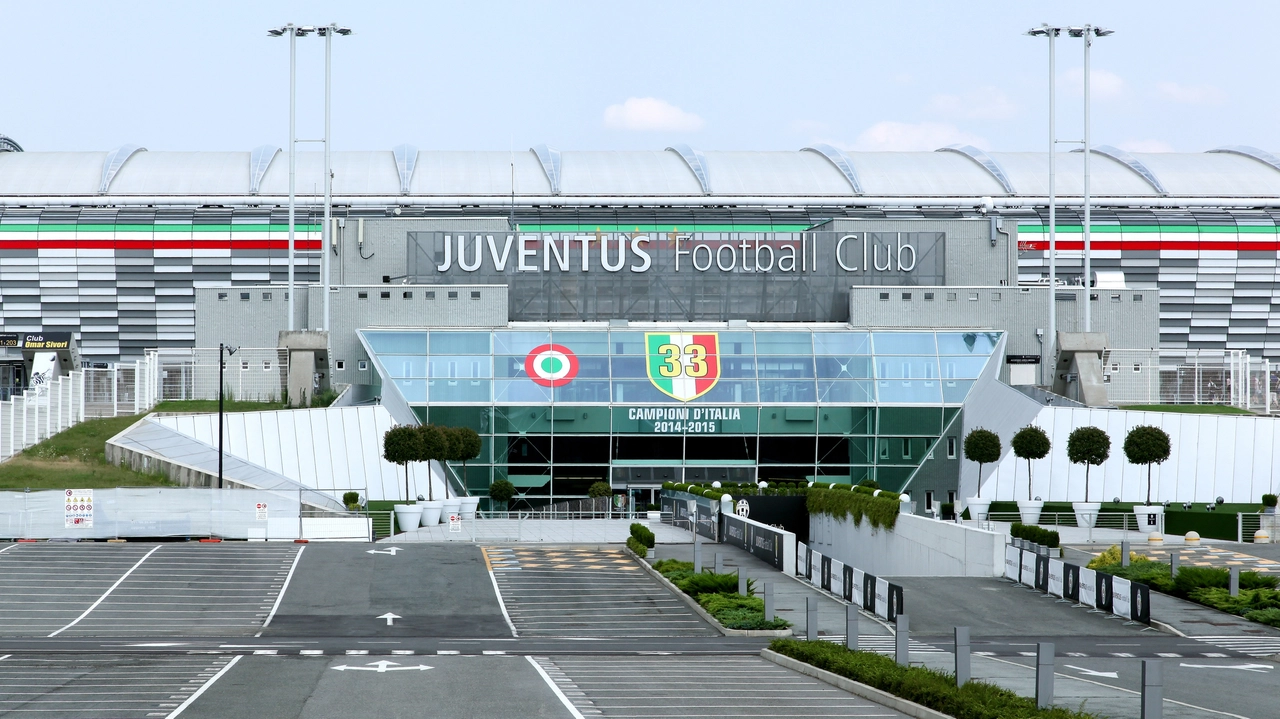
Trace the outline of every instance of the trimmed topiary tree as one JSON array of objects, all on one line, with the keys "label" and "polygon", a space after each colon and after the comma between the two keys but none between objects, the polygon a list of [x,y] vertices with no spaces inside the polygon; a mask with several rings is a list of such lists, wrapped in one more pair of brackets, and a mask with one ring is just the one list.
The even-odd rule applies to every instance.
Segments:
[{"label": "trimmed topiary tree", "polygon": [[1151,505],[1151,465],[1163,463],[1169,458],[1171,451],[1170,436],[1158,426],[1140,425],[1132,428],[1127,435],[1122,449],[1129,463],[1137,465],[1146,465],[1148,469],[1146,505]]},{"label": "trimmed topiary tree", "polygon": [[998,461],[1002,450],[1002,446],[998,434],[980,427],[971,431],[965,438],[963,448],[965,458],[979,464],[978,486],[976,496],[980,498],[983,465]]},{"label": "trimmed topiary tree", "polygon": [[1069,461],[1075,464],[1084,464],[1086,468],[1086,481],[1085,502],[1089,502],[1089,471],[1091,467],[1101,465],[1110,457],[1111,440],[1105,431],[1094,426],[1085,426],[1074,429],[1068,437],[1067,452]]},{"label": "trimmed topiary tree", "polygon": [[[430,471],[429,462],[434,461],[444,461],[450,450],[450,437],[441,427],[431,424],[419,426],[418,430],[421,438],[421,452],[417,461],[423,461],[428,463],[429,485],[428,501],[434,501],[433,490],[434,483],[430,479]],[[446,479],[446,499],[448,492]]]},{"label": "trimmed topiary tree", "polygon": [[476,459],[480,454],[483,448],[482,440],[476,431],[468,427],[459,427],[453,429],[454,435],[451,444],[454,454],[450,461],[461,462],[464,468],[462,480],[465,487],[466,481],[466,464],[469,460]]},{"label": "trimmed topiary tree", "polygon": [[504,505],[512,499],[516,494],[516,489],[513,483],[506,479],[497,479],[490,484],[489,491],[489,495],[491,502],[500,503]]},{"label": "trimmed topiary tree", "polygon": [[1042,459],[1047,456],[1051,448],[1051,443],[1048,436],[1042,428],[1032,425],[1028,425],[1017,432],[1011,439],[1011,447],[1016,456],[1027,461],[1028,467],[1028,500],[1032,500],[1032,460]]},{"label": "trimmed topiary tree", "polygon": [[390,428],[384,435],[383,457],[391,463],[403,465],[405,473],[405,494],[406,502],[413,501],[409,489],[409,482],[407,470],[407,463],[414,461],[419,461],[422,453],[422,443],[419,428],[407,425]]},{"label": "trimmed topiary tree", "polygon": [[612,487],[607,483],[602,481],[598,481],[589,486],[588,493],[588,497],[595,499],[603,497],[608,497],[612,495]]}]

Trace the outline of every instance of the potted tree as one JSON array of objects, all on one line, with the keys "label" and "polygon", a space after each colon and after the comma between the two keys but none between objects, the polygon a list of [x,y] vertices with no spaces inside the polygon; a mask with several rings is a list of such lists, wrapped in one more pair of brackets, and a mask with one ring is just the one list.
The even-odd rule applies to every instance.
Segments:
[{"label": "potted tree", "polygon": [[497,512],[502,511],[507,511],[508,503],[516,494],[516,489],[513,483],[503,477],[492,482],[489,488],[489,497],[491,501],[491,511]]},{"label": "potted tree", "polygon": [[421,437],[416,427],[404,425],[391,428],[384,435],[383,457],[388,461],[403,466],[405,474],[405,503],[393,505],[397,523],[402,532],[417,528],[421,519],[423,508],[414,505],[410,491],[407,467],[408,463],[419,459],[422,452]]},{"label": "potted tree", "polygon": [[1094,528],[1102,503],[1089,501],[1089,471],[1092,466],[1100,465],[1109,458],[1111,441],[1105,431],[1093,426],[1086,426],[1074,429],[1068,437],[1067,452],[1069,461],[1075,464],[1084,464],[1086,471],[1084,502],[1072,502],[1078,526],[1084,528]]},{"label": "potted tree", "polygon": [[1262,513],[1273,515],[1277,513],[1276,510],[1278,499],[1277,494],[1262,494]]},{"label": "potted tree", "polygon": [[423,504],[423,511],[422,522],[423,526],[433,527],[439,524],[444,505],[444,501],[435,499],[434,494],[434,482],[430,472],[430,461],[441,461],[448,453],[448,439],[437,425],[421,425],[417,429],[421,439],[419,461],[428,462],[428,499]]},{"label": "potted tree", "polygon": [[[483,448],[482,440],[476,431],[468,427],[454,428],[454,440],[451,446],[455,448],[456,452],[454,461],[461,461],[463,465],[462,482],[466,487],[466,464],[469,460],[478,458]],[[480,498],[473,496],[461,497],[461,515],[463,519],[471,520],[475,518]]]},{"label": "potted tree", "polygon": [[1001,443],[997,434],[984,428],[975,428],[965,437],[963,448],[965,458],[978,464],[978,482],[976,495],[966,499],[965,503],[970,510],[971,518],[977,520],[986,520],[991,500],[981,498],[982,470],[984,464],[998,462],[1002,449]]},{"label": "potted tree", "polygon": [[442,505],[441,520],[447,522],[450,516],[461,516],[461,497],[451,496],[448,478],[447,462],[461,461],[461,447],[456,428],[444,426],[437,426],[444,440],[443,453],[437,459],[441,466],[445,493]]},{"label": "potted tree", "polygon": [[[602,481],[598,481],[591,484],[588,489],[588,496],[593,500],[592,505],[592,512],[598,512],[602,511],[606,512],[610,512],[610,507],[607,501],[603,503],[598,500],[611,497],[612,493],[612,487],[606,482]],[[599,508],[603,504],[603,509]]]},{"label": "potted tree", "polygon": [[1038,524],[1043,508],[1043,501],[1033,498],[1033,487],[1032,460],[1039,460],[1047,456],[1051,448],[1051,442],[1043,429],[1033,425],[1028,425],[1017,432],[1011,439],[1011,448],[1018,458],[1026,460],[1028,467],[1028,487],[1027,500],[1018,500],[1021,523],[1028,525]]},{"label": "potted tree", "polygon": [[1134,426],[1128,433],[1123,446],[1123,450],[1129,463],[1147,466],[1147,490],[1145,506],[1135,506],[1134,511],[1140,528],[1150,528],[1150,531],[1163,531],[1162,517],[1164,509],[1162,505],[1152,503],[1152,486],[1151,473],[1152,465],[1162,463],[1169,458],[1171,451],[1170,437],[1162,428],[1148,425]]}]

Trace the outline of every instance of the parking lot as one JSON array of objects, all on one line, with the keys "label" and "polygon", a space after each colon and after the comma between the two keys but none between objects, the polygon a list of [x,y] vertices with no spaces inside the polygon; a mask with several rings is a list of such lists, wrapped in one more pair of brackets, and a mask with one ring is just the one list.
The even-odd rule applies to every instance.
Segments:
[{"label": "parking lot", "polygon": [[515,547],[486,547],[484,551],[509,617],[519,636],[580,636],[603,637],[699,635],[716,637],[720,633],[702,619],[682,600],[649,575],[627,553],[615,548],[550,548],[519,546]]}]

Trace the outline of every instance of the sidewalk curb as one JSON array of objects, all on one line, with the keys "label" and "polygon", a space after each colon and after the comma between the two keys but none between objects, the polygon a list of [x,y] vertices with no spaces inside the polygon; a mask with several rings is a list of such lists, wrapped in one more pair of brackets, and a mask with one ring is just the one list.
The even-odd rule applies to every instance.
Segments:
[{"label": "sidewalk curb", "polygon": [[669,580],[650,565],[645,559],[640,557],[628,547],[624,547],[626,553],[639,563],[646,572],[660,582],[670,591],[681,599],[699,615],[724,636],[769,637],[793,637],[791,628],[775,630],[740,630],[727,628],[722,625],[690,596],[681,590]]},{"label": "sidewalk curb", "polygon": [[917,719],[955,719],[949,715],[898,697],[883,691],[775,652],[766,648],[761,651],[761,658],[823,682],[860,697],[873,701]]}]

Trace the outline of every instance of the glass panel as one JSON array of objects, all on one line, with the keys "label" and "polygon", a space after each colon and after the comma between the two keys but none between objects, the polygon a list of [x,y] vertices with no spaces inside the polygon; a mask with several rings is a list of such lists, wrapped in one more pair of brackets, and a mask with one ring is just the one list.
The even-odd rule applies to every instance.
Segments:
[{"label": "glass panel", "polygon": [[756,354],[810,355],[813,351],[812,336],[807,332],[782,332],[760,331],[755,333],[756,349]]},{"label": "glass panel", "polygon": [[427,346],[427,332],[365,332],[364,335],[370,347],[375,354],[426,354]]},{"label": "glass panel", "polygon": [[757,401],[756,393],[757,389],[755,380],[725,380],[721,379],[710,391],[697,400],[703,403],[723,402],[728,403],[753,403]]},{"label": "glass panel", "polygon": [[942,400],[938,381],[921,381],[882,380],[877,382],[878,401],[883,404],[904,403],[937,403]]},{"label": "glass panel", "polygon": [[865,332],[819,332],[813,333],[814,353],[820,355],[832,354],[838,355],[870,354],[869,334]]},{"label": "glass panel", "polygon": [[937,337],[940,354],[979,354],[988,355],[992,353],[1001,335],[999,332],[977,333],[939,332]]},{"label": "glass panel", "polygon": [[758,358],[758,371],[760,379],[769,378],[810,378],[814,376],[814,358],[807,356],[773,357],[763,356]]},{"label": "glass panel", "polygon": [[611,350],[614,355],[635,355],[644,356],[646,349],[644,334],[637,332],[611,332],[610,337]]},{"label": "glass panel", "polygon": [[816,402],[815,387],[813,380],[803,381],[771,381],[761,380],[759,384],[760,402]]},{"label": "glass panel", "polygon": [[490,402],[491,381],[466,379],[456,380],[437,379],[428,381],[431,402]]},{"label": "glass panel", "polygon": [[868,380],[859,381],[843,380],[818,380],[818,401],[823,403],[846,404],[853,404],[870,403],[875,401],[874,386],[872,382]]},{"label": "glass panel", "polygon": [[527,377],[524,364],[527,355],[516,356],[511,355],[499,356],[494,357],[495,377],[517,377],[522,378]]},{"label": "glass panel", "polygon": [[818,356],[816,360],[818,377],[835,378],[872,378],[872,358],[868,356]]},{"label": "glass panel", "polygon": [[389,375],[395,378],[427,378],[427,361],[425,356],[399,355],[388,355],[378,357]]},{"label": "glass panel", "polygon": [[941,376],[947,379],[974,379],[978,377],[988,361],[987,357],[944,356],[940,358]]},{"label": "glass panel", "polygon": [[617,356],[612,358],[612,376],[615,378],[634,378],[647,379],[647,375],[646,362],[642,352],[640,356],[621,357]]},{"label": "glass panel", "polygon": [[750,355],[743,356],[721,355],[721,376],[727,378],[749,378],[754,379],[756,375],[756,362],[754,357]]},{"label": "glass panel", "polygon": [[[610,358],[606,356],[578,356],[579,366],[577,378],[608,378],[610,374],[609,362]],[[569,386],[581,380],[580,379],[574,379],[569,382]]]},{"label": "glass panel", "polygon": [[407,402],[414,403],[425,403],[427,400],[427,384],[425,380],[421,379],[416,380],[410,379],[397,379],[393,381],[397,389]]},{"label": "glass panel", "polygon": [[610,402],[610,384],[608,380],[593,380],[579,378],[563,386],[554,388],[554,402],[572,402],[605,403]]},{"label": "glass panel", "polygon": [[720,332],[719,337],[721,355],[751,355],[755,353],[754,344],[754,335],[749,332]]},{"label": "glass panel", "polygon": [[429,361],[429,376],[433,378],[448,379],[477,378],[487,378],[492,376],[491,365],[491,359],[488,355],[478,356],[456,355],[432,356]]},{"label": "glass panel", "polygon": [[647,380],[625,380],[613,382],[614,396],[614,402],[620,404],[625,402],[630,404],[647,403],[655,403],[664,404],[677,401],[659,391],[651,382]]},{"label": "glass panel", "polygon": [[550,332],[515,332],[503,331],[493,333],[494,349],[494,354],[505,354],[525,356],[535,347],[550,343]]},{"label": "glass panel", "polygon": [[557,331],[552,333],[552,342],[566,346],[577,355],[610,355],[609,336],[608,332],[585,332]]},{"label": "glass panel", "polygon": [[938,363],[935,358],[926,356],[876,356],[875,361],[876,378],[881,379],[926,380],[935,381],[939,378]]},{"label": "glass panel", "polygon": [[490,332],[449,332],[431,331],[430,336],[430,355],[455,355],[482,354],[487,355],[491,353],[490,342]]},{"label": "glass panel", "polygon": [[935,436],[941,432],[942,413],[940,408],[935,407],[921,408],[895,407],[885,407],[879,409],[880,433],[902,436],[916,435]]},{"label": "glass panel", "polygon": [[540,386],[527,379],[520,379],[510,380],[500,379],[494,382],[494,402],[512,402],[549,403],[551,399],[551,388]]},{"label": "glass panel", "polygon": [[949,403],[962,403],[974,384],[973,381],[962,381],[949,381],[943,382],[943,401]]},{"label": "glass panel", "polygon": [[590,406],[555,406],[553,410],[554,433],[602,434],[607,435],[610,431],[610,415],[608,407]]},{"label": "glass panel", "polygon": [[911,354],[915,355],[928,354],[936,354],[937,348],[933,333],[889,332],[878,332],[872,334],[875,355],[894,354]]},{"label": "glass panel", "polygon": [[[434,408],[430,413],[430,422],[451,427],[469,427],[482,434],[487,434],[490,430],[490,407],[466,407],[451,406]],[[482,454],[480,459],[474,461],[488,461],[483,459],[488,454]],[[460,464],[456,469],[461,470]]]}]

